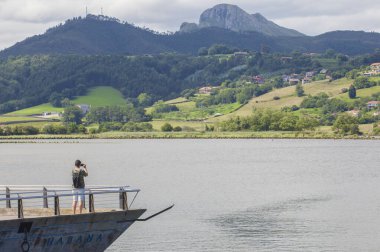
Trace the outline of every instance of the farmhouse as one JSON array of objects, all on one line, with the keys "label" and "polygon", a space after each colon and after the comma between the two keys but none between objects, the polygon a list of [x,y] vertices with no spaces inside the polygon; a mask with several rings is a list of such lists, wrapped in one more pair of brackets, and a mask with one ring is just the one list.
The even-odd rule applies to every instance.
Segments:
[{"label": "farmhouse", "polygon": [[375,76],[380,74],[380,63],[374,63],[370,65],[370,71],[364,72],[363,75],[367,77]]},{"label": "farmhouse", "polygon": [[201,94],[211,94],[212,90],[212,87],[208,86],[209,87],[203,87],[199,89],[198,93]]},{"label": "farmhouse", "polygon": [[308,78],[313,78],[315,76],[315,72],[313,71],[309,72],[306,72],[305,76]]},{"label": "farmhouse", "polygon": [[302,79],[302,84],[305,84],[313,82],[312,81],[312,79],[308,77],[306,77]]},{"label": "farmhouse", "polygon": [[375,109],[379,107],[380,101],[369,101],[367,104],[367,108],[370,109]]},{"label": "farmhouse", "polygon": [[235,52],[234,55],[235,56],[239,57],[240,56],[244,56],[242,57],[246,56],[249,56],[249,53],[248,52],[240,51],[239,52]]},{"label": "farmhouse", "polygon": [[320,74],[327,74],[328,70],[326,69],[322,69],[320,72]]},{"label": "farmhouse", "polygon": [[282,78],[283,82],[289,82],[290,76],[288,75],[283,75]]},{"label": "farmhouse", "polygon": [[289,80],[289,84],[291,85],[295,85],[299,83],[300,81],[300,79],[296,78],[292,78],[290,79]]},{"label": "farmhouse", "polygon": [[87,114],[90,110],[91,109],[91,105],[85,104],[78,104],[80,105],[75,105],[82,110],[83,114]]},{"label": "farmhouse", "polygon": [[363,76],[368,77],[370,77],[376,74],[372,71],[368,72],[364,72],[363,75]]},{"label": "farmhouse", "polygon": [[374,63],[370,65],[371,70],[374,71],[380,72],[380,63]]},{"label": "farmhouse", "polygon": [[293,60],[293,57],[281,57],[281,60],[283,64],[287,63]]},{"label": "farmhouse", "polygon": [[258,84],[264,84],[265,82],[265,78],[264,78],[261,76],[256,76],[252,77],[252,79],[253,83]]},{"label": "farmhouse", "polygon": [[58,112],[43,112],[42,115],[41,115],[38,117],[47,118],[62,117],[62,113]]},{"label": "farmhouse", "polygon": [[304,53],[302,54],[303,56],[316,57],[320,55],[321,54],[315,53]]}]

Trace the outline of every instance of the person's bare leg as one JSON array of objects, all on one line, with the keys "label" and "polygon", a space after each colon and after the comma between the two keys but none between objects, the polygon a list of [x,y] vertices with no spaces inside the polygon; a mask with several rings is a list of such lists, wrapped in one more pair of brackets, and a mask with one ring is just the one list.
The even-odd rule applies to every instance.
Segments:
[{"label": "person's bare leg", "polygon": [[73,201],[72,208],[73,214],[76,214],[77,201]]},{"label": "person's bare leg", "polygon": [[83,207],[83,203],[81,200],[79,203],[79,207],[80,215],[82,213]]}]

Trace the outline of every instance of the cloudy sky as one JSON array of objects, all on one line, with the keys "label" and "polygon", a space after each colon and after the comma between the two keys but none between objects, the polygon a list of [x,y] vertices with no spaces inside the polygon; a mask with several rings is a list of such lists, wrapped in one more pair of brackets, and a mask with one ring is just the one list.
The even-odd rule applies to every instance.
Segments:
[{"label": "cloudy sky", "polygon": [[308,35],[315,35],[333,30],[359,30],[380,32],[380,1],[376,0],[321,0],[317,1],[313,0],[238,0],[234,1],[202,0],[0,0],[0,50],[9,46],[30,36],[43,33],[47,29],[73,17],[80,16],[85,16],[86,5],[90,14],[100,14],[102,8],[105,15],[116,17],[121,20],[161,31],[176,31],[183,21],[197,22],[201,13],[206,9],[220,3],[236,4],[251,14],[258,12],[280,25],[298,30]]}]

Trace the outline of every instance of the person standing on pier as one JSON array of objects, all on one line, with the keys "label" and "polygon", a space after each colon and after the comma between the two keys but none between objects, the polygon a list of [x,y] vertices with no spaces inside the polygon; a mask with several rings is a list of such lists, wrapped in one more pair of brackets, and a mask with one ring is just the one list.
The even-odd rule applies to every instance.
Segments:
[{"label": "person standing on pier", "polygon": [[72,206],[73,214],[76,214],[76,210],[78,201],[79,199],[79,212],[81,215],[83,208],[83,204],[85,200],[85,186],[84,177],[88,177],[88,172],[86,164],[83,164],[80,160],[76,160],[75,162],[75,166],[72,171],[73,189],[72,191],[73,195],[73,201]]}]

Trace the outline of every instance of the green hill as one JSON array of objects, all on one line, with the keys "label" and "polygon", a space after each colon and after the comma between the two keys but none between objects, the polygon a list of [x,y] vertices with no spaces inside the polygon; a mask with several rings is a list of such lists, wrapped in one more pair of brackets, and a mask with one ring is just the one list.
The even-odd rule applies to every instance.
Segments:
[{"label": "green hill", "polygon": [[[342,89],[347,88],[353,84],[354,80],[345,78],[342,78],[331,82],[328,80],[317,81],[303,85],[305,96],[301,97],[296,96],[295,86],[291,86],[283,88],[275,89],[263,95],[251,99],[246,105],[242,106],[237,103],[229,104],[222,104],[201,108],[197,108],[195,105],[195,101],[187,100],[183,98],[179,98],[167,101],[165,103],[177,106],[179,110],[174,112],[162,113],[159,118],[163,120],[199,120],[208,118],[207,122],[216,122],[223,121],[236,116],[246,116],[251,115],[254,109],[272,109],[279,110],[284,107],[290,107],[294,105],[299,106],[307,95],[311,95],[314,96],[320,93],[326,93],[329,97],[341,99],[347,102],[353,102],[358,99],[370,97],[374,94],[380,92],[380,86],[357,90],[357,94],[358,98],[353,100],[349,99],[347,93],[342,93]],[[148,113],[152,113],[153,107],[147,109]],[[223,115],[215,117],[213,115],[217,113]],[[313,114],[313,109],[308,112]]]},{"label": "green hill", "polygon": [[[210,119],[209,121],[222,121],[237,116],[249,116],[255,108],[262,109],[280,109],[284,107],[290,107],[294,105],[299,106],[305,97],[297,97],[295,93],[295,86],[292,86],[283,88],[277,89],[258,97],[253,98],[250,102],[234,112],[220,117]],[[305,91],[305,95],[316,95],[322,92],[326,93],[329,97],[341,99],[350,103],[362,98],[366,98],[370,97],[374,94],[380,92],[380,86],[376,86],[369,88],[357,90],[357,99],[349,99],[348,94],[346,93],[342,93],[342,89],[348,87],[353,84],[353,80],[344,78],[330,82],[327,80],[313,82],[309,84],[303,85]],[[278,97],[281,99],[274,99],[274,97]]]},{"label": "green hill", "polygon": [[[87,95],[78,97],[72,101],[75,105],[82,104],[87,104],[93,107],[107,106],[118,105],[122,105],[126,103],[121,92],[111,87],[102,86],[91,89]],[[28,116],[37,114],[41,114],[45,112],[63,112],[64,109],[62,108],[53,107],[50,103],[46,103],[40,105],[21,110],[15,111],[7,114],[7,115],[18,116]]]}]

